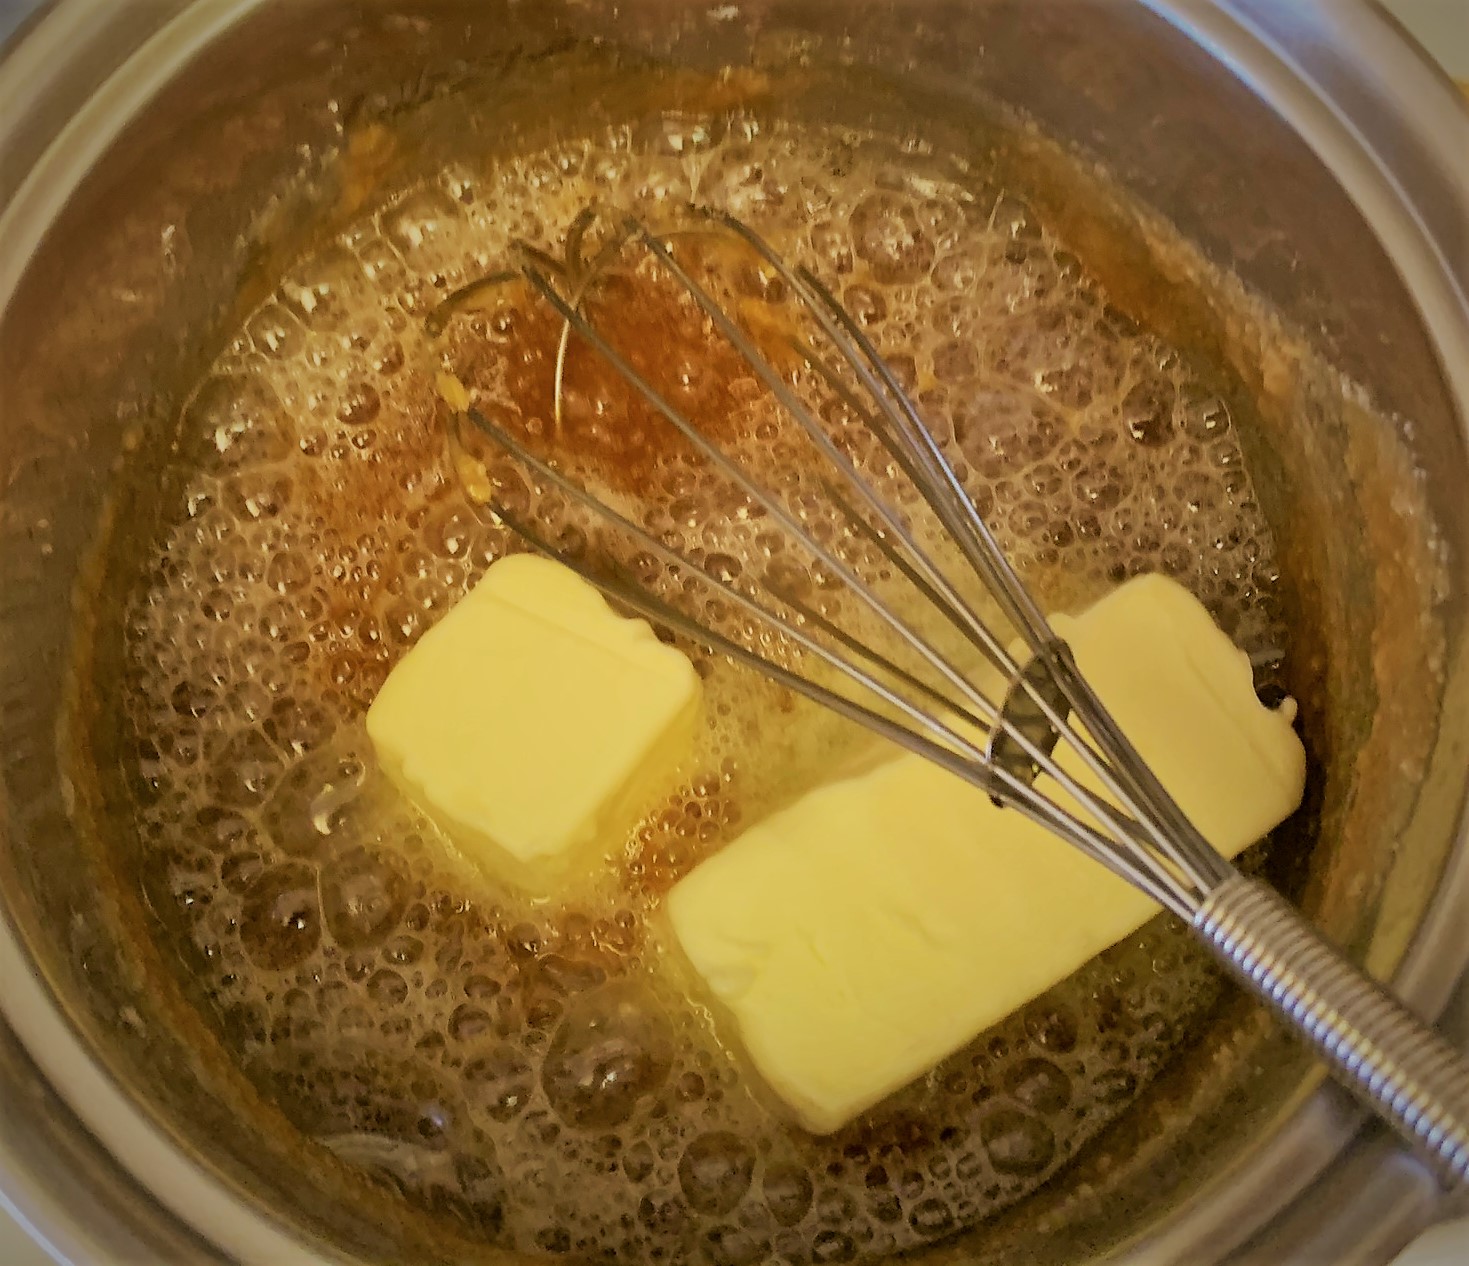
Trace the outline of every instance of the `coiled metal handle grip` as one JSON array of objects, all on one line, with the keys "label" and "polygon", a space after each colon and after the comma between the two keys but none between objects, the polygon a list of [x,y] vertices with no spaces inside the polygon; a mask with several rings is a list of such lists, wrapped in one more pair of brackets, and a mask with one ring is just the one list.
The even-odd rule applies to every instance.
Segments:
[{"label": "coiled metal handle grip", "polygon": [[1233,974],[1303,1035],[1340,1081],[1389,1124],[1452,1185],[1469,1185],[1469,1061],[1328,943],[1276,892],[1259,882],[1234,874],[1208,895],[1194,917],[1193,926]]}]

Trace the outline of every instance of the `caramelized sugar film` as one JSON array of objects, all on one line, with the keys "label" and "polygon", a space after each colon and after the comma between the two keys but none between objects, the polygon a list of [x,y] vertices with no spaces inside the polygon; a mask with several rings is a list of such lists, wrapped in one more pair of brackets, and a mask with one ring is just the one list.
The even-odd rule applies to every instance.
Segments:
[{"label": "caramelized sugar film", "polygon": [[[527,1253],[638,1262],[867,1262],[946,1238],[1034,1190],[1135,1097],[1213,1001],[1214,980],[1181,931],[1161,918],[832,1138],[809,1137],[782,1116],[660,953],[656,910],[670,884],[764,811],[825,776],[861,744],[845,725],[691,645],[709,701],[691,778],[633,832],[581,904],[534,904],[492,886],[385,784],[363,734],[363,714],[393,664],[514,541],[473,507],[459,484],[437,375],[454,372],[486,415],[549,454],[697,562],[732,575],[781,550],[765,521],[717,501],[704,464],[583,345],[518,281],[497,281],[524,238],[561,267],[560,279],[646,375],[792,498],[817,479],[784,436],[750,371],[684,300],[637,268],[597,262],[622,211],[658,226],[686,225],[690,202],[733,212],[823,279],[891,358],[1020,569],[1053,607],[1080,604],[1134,571],[1163,570],[1192,588],[1247,650],[1276,645],[1273,549],[1223,403],[1178,353],[1124,319],[1029,210],[968,167],[876,135],[675,116],[505,161],[446,170],[299,263],[243,327],[188,403],[177,464],[187,492],[171,512],[129,611],[125,701],[148,894],[194,995],[243,1072],[304,1131],[405,1199],[454,1217],[475,1236]],[[742,254],[694,233],[679,250],[722,282],[783,370],[779,283]],[[565,507],[524,483],[519,502],[553,538],[573,527]]]}]

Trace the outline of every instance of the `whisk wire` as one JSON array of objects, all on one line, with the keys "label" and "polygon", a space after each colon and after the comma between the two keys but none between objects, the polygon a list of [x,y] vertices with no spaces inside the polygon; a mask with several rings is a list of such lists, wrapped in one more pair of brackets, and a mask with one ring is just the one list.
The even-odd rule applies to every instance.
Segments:
[{"label": "whisk wire", "polygon": [[[899,459],[904,472],[959,545],[970,565],[981,575],[1034,656],[1042,657],[1058,676],[1071,711],[1102,712],[1090,690],[1075,671],[1071,656],[1014,572],[991,531],[888,364],[829,290],[806,267],[792,269],[764,239],[735,218],[717,213],[713,216],[754,249],[800,298],[903,441],[895,442],[867,408],[854,411]],[[1065,738],[1092,774],[1114,793],[1164,856],[1206,892],[1214,854],[1203,841],[1203,856],[1187,841],[1181,846],[1146,820],[1138,802],[1147,803],[1070,724],[1068,715],[1032,681],[985,624],[965,604],[867,484],[843,460],[838,466],[883,518],[884,522],[944,591],[944,601],[924,586],[925,596],[952,621],[972,631],[993,664],[1008,678],[1011,692],[1022,689],[1056,735]],[[640,236],[653,252],[685,285],[727,336],[745,343],[728,318],[645,229]],[[769,369],[752,349],[739,348],[755,358],[756,369],[770,383]],[[813,434],[805,409],[794,410],[804,429]],[[1059,772],[1044,759],[1037,759],[1033,768]],[[840,378],[823,365],[822,376],[829,382]]]},{"label": "whisk wire", "polygon": [[[630,233],[685,289],[718,330],[745,359],[825,457],[836,467],[931,583],[924,594],[952,623],[971,632],[977,644],[1014,687],[1025,690],[1032,702],[1135,821],[1121,822],[1017,729],[1009,735],[1031,759],[1121,839],[1136,843],[1139,825],[1157,849],[1202,892],[1207,891],[1205,861],[1141,817],[1138,798],[1088,740],[1029,678],[990,628],[968,606],[909,531],[730,316],[651,231],[630,218]],[[753,248],[796,293],[903,438],[902,448],[927,468],[932,479],[913,483],[961,544],[970,543],[965,556],[987,581],[1034,655],[1069,663],[1070,656],[1012,569],[992,533],[888,365],[846,311],[808,270],[791,268],[757,233],[731,216],[714,217]],[[1003,711],[979,693],[848,570],[836,562],[841,577],[882,620],[983,711],[991,725],[1002,725]],[[697,430],[674,419],[643,380],[633,384],[705,452],[716,451]],[[777,515],[792,533],[826,563],[833,558],[784,516]],[[947,488],[953,503],[946,515],[929,490]],[[1090,689],[1072,671],[1079,694],[1090,696]],[[740,485],[765,497],[740,471]],[[600,337],[598,351],[611,350]]]},{"label": "whisk wire", "polygon": [[976,644],[1002,673],[1015,672],[1016,666],[994,633],[973,614],[900,519],[896,511],[886,503],[777,372],[711,294],[679,264],[665,245],[645,229],[638,235],[653,257],[681,283],[723,336],[748,361],[762,381],[795,420],[823,457],[833,464],[881,522],[887,534],[901,542],[906,553],[928,581],[930,596],[936,591],[944,596],[930,598],[956,625],[967,631]]},{"label": "whisk wire", "polygon": [[[961,732],[943,723],[874,677],[740,591],[704,571],[535,456],[474,408],[466,415],[483,432],[533,472],[566,495],[597,510],[609,523],[670,565],[693,570],[717,592],[788,636],[792,641],[908,718],[918,728],[912,729],[696,621],[638,585],[589,564],[582,555],[559,548],[514,511],[492,500],[488,509],[535,550],[559,560],[611,599],[748,667],[952,773],[1013,808],[1140,889],[1168,910],[1187,918],[1190,907],[1186,891],[1167,873],[1139,875],[1118,843],[1047,798],[1010,771],[987,763],[981,750]],[[952,711],[954,705],[937,692],[932,692]],[[933,689],[913,678],[914,683],[926,691]],[[960,711],[959,719],[974,720]]]},{"label": "whisk wire", "polygon": [[[972,612],[888,504],[877,493],[825,430],[718,302],[682,267],[663,243],[645,229],[638,235],[655,259],[680,282],[725,338],[747,359],[758,375],[826,458],[834,464],[872,512],[876,514],[891,537],[899,541],[933,588],[944,595],[942,601],[930,598],[956,624],[965,630],[994,666],[1008,676],[1019,668],[992,630]],[[852,367],[858,367],[830,325],[815,306],[806,283],[755,234],[737,221],[721,219],[761,254],[816,316],[824,331]],[[857,414],[892,453],[908,452],[882,431],[869,411],[858,408]],[[918,477],[910,462],[902,463],[911,481]]]},{"label": "whisk wire", "polygon": [[[1204,894],[1233,872],[1196,830],[1149,769],[1076,668],[1070,649],[1055,634],[1011,565],[953,469],[882,356],[828,289],[806,269],[789,270],[770,247],[744,225],[740,234],[776,266],[784,266],[820,304],[866,360],[870,374],[850,356],[845,340],[833,337],[833,341],[900,429],[926,468],[931,480],[916,485],[997,597],[1034,656],[1044,660],[1070,711],[1081,721],[1081,733],[1018,667],[1011,674],[1012,685],[1025,690],[1033,704],[1117,798],[1146,835],[1146,843],[1159,851]],[[1103,760],[1093,742],[1098,738],[1102,749],[1120,754],[1121,759]]]},{"label": "whisk wire", "polygon": [[[1078,671],[1069,648],[1056,637],[1025,586],[1020,581],[989,528],[889,366],[843,306],[807,268],[791,270],[755,232],[735,221],[736,231],[775,266],[793,275],[808,300],[819,299],[818,318],[831,336],[830,323],[838,324],[872,369],[870,376],[851,356],[843,339],[832,340],[899,428],[926,468],[931,480],[914,486],[929,490],[928,502],[1002,603],[1002,608],[1026,641],[1033,655],[1044,660],[1072,713],[1082,721],[1083,734],[1078,733],[1021,670],[1011,676],[1013,685],[1024,689],[1037,709],[1117,796],[1156,847],[1205,894],[1233,872],[1201,836],[1152,773]],[[1104,763],[1085,734],[1099,737],[1103,749],[1122,755]]]},{"label": "whisk wire", "polygon": [[[724,475],[767,512],[790,538],[797,541],[849,588],[891,632],[959,692],[992,723],[999,718],[998,707],[924,638],[880,600],[844,561],[805,530],[779,499],[773,496],[701,433],[698,427],[669,403],[588,321],[567,304],[538,270],[530,269],[527,274],[533,285],[598,353],[604,357]],[[740,352],[759,356],[742,335],[735,331]]]},{"label": "whisk wire", "polygon": [[[1002,603],[1002,612],[1035,653],[1052,635],[1041,613],[1015,579],[995,541],[930,432],[886,362],[853,319],[822,282],[806,267],[793,268],[759,235],[736,218],[717,213],[715,217],[756,251],[798,296],[902,439],[901,450],[924,467],[929,478],[928,491],[941,487],[950,493],[960,513],[925,493],[931,507],[963,547],[969,534],[977,528],[984,545],[977,550],[965,549],[966,560],[988,583]],[[986,626],[982,636],[995,642],[1002,670],[1012,674],[1017,668]],[[918,489],[927,485],[908,471]],[[870,410],[858,414],[873,422]]]},{"label": "whisk wire", "polygon": [[[1043,768],[1079,808],[1103,827],[1096,839],[1109,841],[1104,847],[1112,865],[1126,857],[1125,878],[1141,871],[1150,892],[1167,892],[1169,908],[1191,910],[1198,899],[1187,883],[1179,883],[1179,866],[1145,851],[1134,855],[1126,850],[1137,839],[1137,826],[1102,795],[1098,795],[1052,759],[1022,729],[1009,725],[1000,707],[877,596],[851,568],[807,532],[781,502],[755,481],[663,396],[555,288],[538,268],[527,264],[526,279],[572,328],[718,469],[776,521],[786,533],[825,565],[884,625],[967,700],[990,727],[1001,727],[1034,765]],[[991,794],[1017,807],[1023,802],[1048,820],[1061,810],[1008,770],[995,789],[990,771],[981,776]],[[838,669],[932,733],[935,721],[868,674],[848,663]],[[1115,793],[1109,769],[1079,736],[1072,742],[1108,792]],[[758,352],[719,309],[738,339],[737,350],[764,364]],[[990,634],[1002,661],[1016,678],[1021,669]],[[969,757],[988,769],[985,752],[964,742]],[[923,553],[900,524],[895,531],[920,558]],[[582,490],[588,506],[606,511],[599,501]],[[777,617],[756,605],[762,619],[773,622]],[[1065,718],[1052,712],[1052,723],[1065,728]],[[944,727],[943,743],[952,743],[952,730]],[[1096,841],[1090,841],[1086,851],[1096,853]],[[961,602],[954,605],[957,611],[968,611]],[[698,286],[683,273],[687,285]]]}]

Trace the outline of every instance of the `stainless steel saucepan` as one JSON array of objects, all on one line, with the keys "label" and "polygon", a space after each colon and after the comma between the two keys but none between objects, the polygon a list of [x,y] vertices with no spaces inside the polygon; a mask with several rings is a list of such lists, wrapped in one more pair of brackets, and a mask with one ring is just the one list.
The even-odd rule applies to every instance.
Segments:
[{"label": "stainless steel saucepan", "polygon": [[[1417,1010],[1464,1032],[1463,975],[1469,952],[1469,270],[1469,111],[1377,8],[1357,0],[768,0],[692,6],[670,0],[53,0],[0,62],[0,1193],[69,1261],[291,1261],[453,1257],[429,1216],[307,1164],[289,1126],[227,1062],[147,932],[150,911],[115,850],[77,824],[110,813],[106,796],[61,759],[70,647],[118,618],[106,603],[78,601],[142,529],[105,496],[117,475],[167,447],[183,394],[306,238],[409,170],[363,159],[347,141],[351,119],[453,103],[462,83],[594,49],[707,74],[722,67],[869,67],[871,100],[830,104],[846,114],[914,112],[961,135],[979,113],[1022,121],[996,153],[1111,290],[1175,336],[1197,338],[1256,399],[1259,492],[1291,575],[1309,741],[1320,772],[1288,888],[1308,915]],[[1440,1190],[1242,998],[1220,1009],[1134,1106],[1043,1188],[926,1260],[1004,1262],[1382,1262],[1449,1206]],[[577,113],[549,74],[544,97],[520,95],[480,129],[573,128]],[[1258,295],[1270,319],[1235,321],[1228,294]],[[89,750],[99,769],[117,758],[102,735]]]}]

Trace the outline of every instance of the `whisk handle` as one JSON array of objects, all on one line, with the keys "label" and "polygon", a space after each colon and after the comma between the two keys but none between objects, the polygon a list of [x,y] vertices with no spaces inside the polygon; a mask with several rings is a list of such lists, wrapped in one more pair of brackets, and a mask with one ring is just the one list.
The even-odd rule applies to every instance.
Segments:
[{"label": "whisk handle", "polygon": [[1308,1041],[1337,1077],[1425,1158],[1449,1186],[1469,1186],[1469,1060],[1333,947],[1281,897],[1265,884],[1234,874],[1209,893],[1193,919],[1194,928],[1239,981],[1267,1003]]}]

